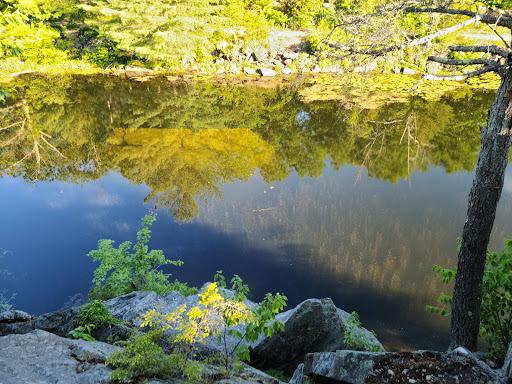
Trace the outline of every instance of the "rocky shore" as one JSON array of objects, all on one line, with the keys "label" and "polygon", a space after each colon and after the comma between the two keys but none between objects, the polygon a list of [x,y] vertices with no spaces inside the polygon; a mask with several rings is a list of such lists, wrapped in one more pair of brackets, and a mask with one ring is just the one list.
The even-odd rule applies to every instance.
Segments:
[{"label": "rocky shore", "polygon": [[[250,366],[246,365],[243,373],[220,378],[213,368],[204,377],[205,382],[220,384],[242,384],[255,383],[280,384],[280,381],[262,372],[267,369],[276,369],[293,376],[290,384],[320,383],[507,383],[511,375],[512,354],[509,350],[506,365],[501,369],[491,369],[477,354],[473,354],[462,348],[446,353],[431,351],[403,352],[386,352],[374,335],[364,328],[358,328],[356,336],[369,340],[379,352],[355,351],[344,340],[349,314],[335,306],[330,298],[305,300],[294,308],[279,314],[277,318],[285,323],[285,328],[269,338],[262,338],[248,345],[251,353]],[[69,338],[68,332],[76,326],[79,307],[73,307],[64,311],[48,313],[35,318],[21,311],[8,311],[0,313],[0,384],[36,383],[109,383],[111,369],[104,364],[108,355],[120,348],[105,341],[126,339],[128,327],[121,325],[99,327],[92,332],[97,341],[86,341]],[[160,313],[169,313],[185,303],[189,307],[197,305],[198,295],[185,297],[176,291],[163,296],[150,291],[138,291],[106,301],[105,305],[116,318],[124,320],[126,324],[137,327],[141,324],[140,316],[148,311],[157,308]],[[207,339],[201,348],[211,351],[219,351],[220,347],[215,339]],[[148,383],[163,383],[149,377]],[[227,343],[236,343],[235,339],[228,338]],[[248,306],[255,304],[247,301]]]}]

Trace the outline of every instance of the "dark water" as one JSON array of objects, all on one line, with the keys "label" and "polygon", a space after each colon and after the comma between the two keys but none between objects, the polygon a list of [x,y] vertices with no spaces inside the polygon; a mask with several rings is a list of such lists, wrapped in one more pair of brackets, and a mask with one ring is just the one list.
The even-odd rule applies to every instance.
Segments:
[{"label": "dark water", "polygon": [[[432,265],[455,266],[457,241],[463,226],[468,194],[477,157],[479,138],[476,122],[484,123],[494,94],[462,89],[433,103],[415,97],[407,103],[384,105],[371,110],[345,109],[336,102],[302,103],[297,83],[274,88],[171,82],[164,78],[142,82],[100,77],[75,77],[53,78],[32,76],[23,79],[0,114],[0,201],[0,289],[6,297],[16,292],[13,306],[37,314],[61,308],[74,293],[88,293],[95,265],[86,255],[103,238],[134,241],[142,217],[153,207],[158,213],[149,247],[163,250],[168,258],[184,260],[184,266],[170,270],[174,277],[196,286],[211,280],[219,268],[228,276],[238,273],[251,288],[251,298],[259,301],[267,291],[287,294],[290,307],[309,297],[331,297],[338,307],[359,313],[364,325],[375,330],[383,343],[392,348],[446,348],[449,322],[424,312],[425,304],[434,304],[440,292],[450,293],[431,271]],[[512,212],[512,183],[508,174],[491,242],[491,250],[500,250],[510,233],[506,219]]]}]

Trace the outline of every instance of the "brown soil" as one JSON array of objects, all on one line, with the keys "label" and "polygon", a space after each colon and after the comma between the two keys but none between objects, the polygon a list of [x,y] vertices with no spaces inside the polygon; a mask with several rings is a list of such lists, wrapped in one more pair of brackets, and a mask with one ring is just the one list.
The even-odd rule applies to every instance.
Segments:
[{"label": "brown soil", "polygon": [[459,355],[452,355],[438,354],[431,352],[402,352],[390,357],[385,358],[379,362],[366,378],[366,383],[393,384],[399,384],[403,383],[410,384],[421,384],[425,383],[434,384],[481,384],[493,382],[490,376],[475,360]]}]

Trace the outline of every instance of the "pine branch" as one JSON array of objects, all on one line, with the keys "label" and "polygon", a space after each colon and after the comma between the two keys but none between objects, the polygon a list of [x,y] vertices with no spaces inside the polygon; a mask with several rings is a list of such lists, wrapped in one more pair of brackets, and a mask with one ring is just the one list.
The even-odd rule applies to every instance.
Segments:
[{"label": "pine branch", "polygon": [[473,46],[459,45],[454,46],[449,46],[448,49],[452,51],[469,52],[482,52],[491,53],[505,58],[509,57],[512,53],[505,49],[501,48],[496,45],[484,46]]}]

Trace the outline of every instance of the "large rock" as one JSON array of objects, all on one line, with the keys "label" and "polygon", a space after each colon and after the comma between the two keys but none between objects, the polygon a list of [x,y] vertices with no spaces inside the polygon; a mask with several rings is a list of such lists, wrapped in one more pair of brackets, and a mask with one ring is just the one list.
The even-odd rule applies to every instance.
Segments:
[{"label": "large rock", "polygon": [[505,360],[505,362],[502,369],[505,376],[511,379],[512,379],[512,341],[509,345],[507,353]]},{"label": "large rock", "polygon": [[22,311],[8,311],[4,312],[0,321],[0,336],[3,336],[11,334],[23,334],[39,329],[47,331],[63,337],[67,337],[69,332],[76,327],[76,320],[80,309],[76,307],[63,311],[53,312],[44,314],[37,318],[31,316]]},{"label": "large rock", "polygon": [[12,335],[0,337],[0,383],[5,384],[36,383],[40,384],[53,383],[93,384],[106,383],[112,371],[104,365],[107,355],[118,348],[102,342],[88,342],[81,340],[70,340],[42,330],[36,330],[27,334],[21,335]]},{"label": "large rock", "polygon": [[[105,306],[116,317],[132,324],[137,327],[142,324],[142,315],[154,309],[163,314],[169,314],[182,305],[186,305],[187,310],[198,305],[198,294],[185,297],[181,293],[174,291],[161,296],[152,291],[137,291],[121,296],[112,299],[105,302]],[[210,337],[195,346],[203,353],[214,352],[224,352],[224,344],[219,345],[216,337]],[[226,336],[226,344],[229,351],[240,342],[236,337]],[[246,299],[245,304],[249,307],[255,306],[256,304]],[[236,328],[243,333],[244,327],[245,326],[241,325]],[[201,290],[208,286],[210,283],[205,283]],[[228,293],[232,291],[226,290]],[[169,334],[173,332],[169,331]]]},{"label": "large rock", "polygon": [[76,321],[81,308],[77,307],[74,307],[64,311],[62,311],[47,313],[40,316],[35,320],[33,324],[35,329],[44,330],[63,337],[69,337],[69,332],[77,326]]},{"label": "large rock", "polygon": [[[350,317],[348,313],[336,307],[330,298],[322,299],[309,299],[301,303],[291,310],[281,313],[275,317],[285,324],[284,331],[280,331],[269,338],[261,340],[258,344],[253,346],[251,352],[251,364],[261,369],[279,367],[290,375],[302,361],[307,353],[318,352],[329,352],[344,349],[351,349],[351,346],[344,344],[344,322]],[[364,329],[359,330],[365,338],[372,340],[383,352],[384,349],[377,339],[368,331]]]},{"label": "large rock", "polygon": [[375,353],[371,352],[349,351],[344,351],[328,352],[307,354],[304,359],[304,364],[303,373],[308,376],[316,380],[323,381],[328,381],[334,383],[344,383],[363,384],[367,376],[373,369],[376,363],[386,356],[386,352]]},{"label": "large rock", "polygon": [[[119,348],[109,344],[95,341],[73,340],[61,337],[42,330],[36,330],[23,335],[12,335],[0,337],[0,384],[22,384],[26,383],[49,384],[93,384],[110,383],[111,368],[105,366],[106,357]],[[214,368],[205,371],[205,381],[214,384],[284,384],[278,380],[269,376],[262,372],[250,367],[246,367],[243,372],[226,377]],[[163,383],[157,379],[145,382],[149,384]],[[185,384],[183,380],[177,379],[172,381],[177,384]]]},{"label": "large rock", "polygon": [[137,77],[150,75],[154,72],[150,69],[139,66],[133,65],[127,65],[124,67],[125,75],[130,78],[135,77]]},{"label": "large rock", "polygon": [[446,353],[431,351],[424,351],[392,353],[381,352],[343,351],[314,353],[305,355],[303,368],[299,366],[289,384],[302,384],[307,379],[313,383],[348,384],[379,383],[451,383],[474,384],[504,384],[508,381],[498,371],[494,371],[468,351],[460,348],[452,352]]},{"label": "large rock", "polygon": [[262,76],[267,77],[272,77],[276,75],[276,72],[273,70],[269,68],[264,67],[260,67],[259,69],[262,75]]}]

